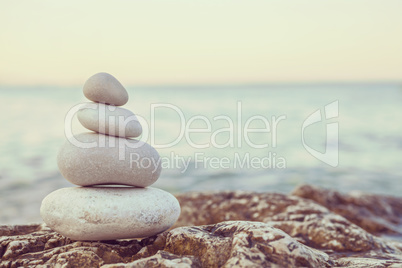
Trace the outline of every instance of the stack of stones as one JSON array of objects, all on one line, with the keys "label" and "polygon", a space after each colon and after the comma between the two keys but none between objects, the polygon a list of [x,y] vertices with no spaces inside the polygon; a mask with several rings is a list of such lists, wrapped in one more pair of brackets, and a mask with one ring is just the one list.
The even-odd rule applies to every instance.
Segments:
[{"label": "stack of stones", "polygon": [[171,227],[179,217],[180,207],[175,197],[169,193],[156,188],[147,187],[158,179],[161,171],[161,162],[158,152],[147,143],[131,138],[141,136],[142,128],[135,115],[129,110],[118,107],[127,103],[129,94],[116,78],[106,73],[98,73],[88,79],[83,88],[84,95],[93,102],[84,104],[78,112],[77,116],[81,124],[86,128],[95,132],[83,133],[70,137],[60,150],[57,159],[59,170],[66,179],[79,187],[63,188],[55,191],[46,196],[42,202],[40,213],[45,223],[52,229],[65,236],[75,240],[106,240],[148,237],[164,231]]}]

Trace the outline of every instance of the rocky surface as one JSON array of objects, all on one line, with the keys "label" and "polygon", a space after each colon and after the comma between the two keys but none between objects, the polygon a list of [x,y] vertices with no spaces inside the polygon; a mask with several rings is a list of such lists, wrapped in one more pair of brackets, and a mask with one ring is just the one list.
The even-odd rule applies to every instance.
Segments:
[{"label": "rocky surface", "polygon": [[144,239],[119,240],[96,242],[85,242],[71,240],[54,232],[44,225],[0,226],[0,267],[15,267],[26,266],[49,267],[53,266],[68,267],[266,267],[402,267],[402,198],[357,193],[345,194],[310,186],[303,186],[298,188],[290,195],[236,191],[208,193],[187,193],[176,195],[182,207],[182,214],[173,228],[158,235]]},{"label": "rocky surface", "polygon": [[371,233],[387,233],[402,236],[402,209],[401,198],[386,196],[381,196],[360,192],[352,192],[349,194],[342,194],[336,191],[322,189],[309,185],[305,185],[294,190],[292,194],[304,198],[310,199],[327,208],[331,211],[342,216]]}]

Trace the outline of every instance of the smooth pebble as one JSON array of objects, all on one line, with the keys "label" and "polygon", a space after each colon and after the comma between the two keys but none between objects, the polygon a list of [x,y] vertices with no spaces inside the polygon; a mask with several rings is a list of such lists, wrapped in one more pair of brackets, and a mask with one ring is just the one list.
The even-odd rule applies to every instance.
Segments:
[{"label": "smooth pebble", "polygon": [[90,100],[95,102],[99,102],[113,105],[117,106],[121,106],[127,103],[128,99],[128,94],[126,90],[118,80],[113,76],[107,73],[97,73],[89,78],[85,83],[83,87],[83,92],[85,96]]},{"label": "smooth pebble", "polygon": [[136,137],[140,136],[142,132],[142,128],[136,116],[129,110],[122,108],[110,105],[106,105],[101,103],[85,103],[82,107],[82,109],[77,112],[77,117],[81,124],[86,128],[93,131],[100,133],[121,137]]},{"label": "smooth pebble", "polygon": [[140,238],[151,236],[167,230],[173,225],[180,215],[180,206],[176,198],[169,193],[159,189],[153,188],[117,187],[73,187],[59,189],[46,196],[42,202],[40,210],[41,217],[50,228],[63,235],[75,240],[112,240],[117,239]]},{"label": "smooth pebble", "polygon": [[151,146],[144,142],[132,139],[128,139],[96,133],[82,133],[69,138],[60,149],[57,158],[58,167],[62,175],[69,181],[74,184],[82,186],[116,184],[146,187],[152,184],[158,179],[161,172],[161,160],[157,151]]}]

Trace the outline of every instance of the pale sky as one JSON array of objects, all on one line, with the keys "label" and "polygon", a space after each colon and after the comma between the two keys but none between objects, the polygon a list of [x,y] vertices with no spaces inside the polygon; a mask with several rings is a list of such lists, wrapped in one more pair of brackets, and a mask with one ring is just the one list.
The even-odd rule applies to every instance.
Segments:
[{"label": "pale sky", "polygon": [[0,85],[81,85],[91,75],[98,72],[110,72],[126,85],[199,84],[337,81],[402,81],[402,1],[340,0],[327,1],[317,0],[292,1],[284,0],[271,1],[235,0],[222,1],[216,0],[185,0],[155,1],[151,0],[83,1],[39,1],[35,0],[15,1],[0,0]]}]

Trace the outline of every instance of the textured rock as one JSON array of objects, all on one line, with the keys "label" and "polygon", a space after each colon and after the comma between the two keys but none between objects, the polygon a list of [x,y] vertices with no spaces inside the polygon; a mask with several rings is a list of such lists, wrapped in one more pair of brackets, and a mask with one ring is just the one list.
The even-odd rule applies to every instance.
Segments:
[{"label": "textured rock", "polygon": [[68,139],[60,150],[57,157],[57,161],[59,169],[64,178],[74,184],[82,186],[116,184],[146,187],[154,183],[159,177],[161,170],[161,164],[160,157],[157,151],[148,144],[140,141],[93,133],[81,133],[73,137],[83,144],[72,144]]},{"label": "textured rock", "polygon": [[248,267],[257,265],[263,267],[267,267],[275,264],[279,264],[290,267],[301,266],[323,267],[330,264],[328,255],[327,254],[308,247],[298,242],[282,231],[267,224],[259,222],[237,221],[228,221],[216,224],[197,227],[184,227],[171,230],[168,234],[165,250],[180,255],[194,255],[200,260],[203,267],[219,267],[223,265],[232,266]]},{"label": "textured rock", "polygon": [[1,237],[0,241],[3,253],[1,266],[54,265],[67,265],[71,267],[85,266],[98,267],[104,265],[103,267],[175,267],[179,265],[186,267],[219,267],[223,265],[229,267],[233,266],[248,267],[255,265],[269,267],[275,264],[279,264],[285,267],[305,266],[312,267],[322,267],[329,266],[332,262],[327,254],[308,247],[298,242],[282,231],[264,223],[259,222],[231,221],[217,224],[197,227],[181,227],[158,235],[151,238],[141,240],[100,242],[76,242],[44,229],[26,236],[8,237]]},{"label": "textured rock", "polygon": [[343,194],[333,190],[323,189],[309,185],[304,185],[294,190],[292,194],[304,198],[310,199],[321,205],[326,207],[331,211],[342,216],[371,233],[385,233],[402,235],[402,211],[401,198],[399,198],[388,196],[381,196],[359,192],[353,192],[349,194]]},{"label": "textured rock", "polygon": [[[176,196],[181,204],[181,216],[174,226],[214,224],[224,221],[233,220],[259,221],[269,223],[296,238],[303,243],[309,246],[336,252],[356,252],[380,249],[386,249],[387,247],[384,242],[341,216],[330,212],[327,208],[319,205],[312,201],[294,196],[287,196],[282,194],[272,193],[258,193],[239,191],[226,191],[228,192],[205,193],[189,193]],[[402,204],[402,200],[398,201]]]},{"label": "textured rock", "polygon": [[[17,226],[13,227],[7,226],[0,227],[0,245],[1,267],[33,266],[37,265],[77,267],[87,266],[98,267],[269,267],[402,267],[402,240],[399,234],[375,229],[376,233],[371,233],[331,210],[311,200],[292,195],[235,191],[209,193],[187,193],[176,195],[182,207],[182,213],[174,229],[142,240],[106,241],[102,242],[77,242],[60,235],[43,225]],[[392,198],[370,195],[372,204],[381,204],[384,208],[392,205],[393,210],[383,215],[385,219],[401,220],[398,211],[402,204],[402,198]],[[293,194],[310,191],[309,197],[324,195],[327,190],[305,186],[295,190]],[[367,196],[354,196],[355,200],[350,204],[349,209],[361,209]],[[378,212],[376,218],[381,218],[382,213]],[[346,198],[350,195],[340,195]]]},{"label": "textured rock", "polygon": [[70,188],[63,188],[55,191],[46,196],[42,202],[40,213],[45,223],[51,228],[61,234],[72,239],[79,240],[106,240],[148,237],[164,231],[171,227],[176,221],[180,214],[180,207],[175,197],[169,193],[159,189],[154,188],[118,187],[72,187]]},{"label": "textured rock", "polygon": [[126,90],[117,79],[113,76],[107,73],[97,73],[89,78],[85,83],[83,87],[83,92],[86,97],[90,100],[95,102],[99,102],[113,105],[117,106],[121,106],[127,103],[128,99],[128,94]]},{"label": "textured rock", "polygon": [[86,128],[93,131],[104,134],[121,137],[136,137],[140,136],[142,132],[142,128],[136,116],[130,111],[126,109],[114,106],[102,104],[103,103],[85,103],[82,109],[77,113],[77,117],[81,124]]}]

